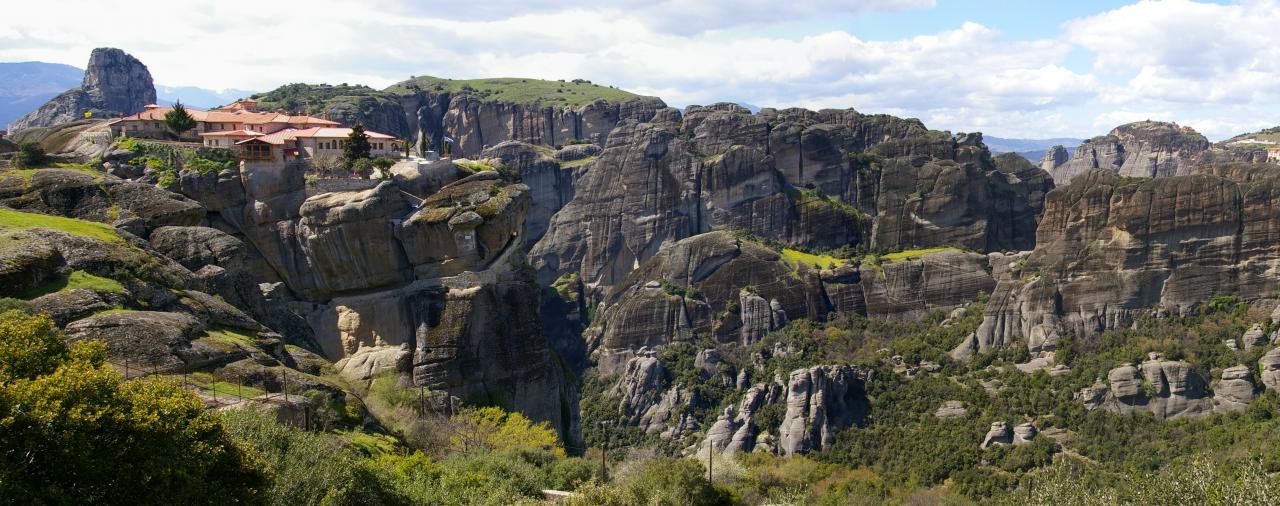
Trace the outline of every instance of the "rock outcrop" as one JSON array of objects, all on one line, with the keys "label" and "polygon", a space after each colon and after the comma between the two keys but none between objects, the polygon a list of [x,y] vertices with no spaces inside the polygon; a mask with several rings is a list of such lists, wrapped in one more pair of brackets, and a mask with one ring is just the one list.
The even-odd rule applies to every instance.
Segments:
[{"label": "rock outcrop", "polygon": [[1013,443],[1013,435],[1005,421],[997,421],[992,423],[989,430],[985,435],[982,442],[980,444],[980,448],[984,449],[998,445],[1007,445]]},{"label": "rock outcrop", "polygon": [[962,418],[968,414],[966,407],[962,401],[952,400],[944,402],[934,413],[934,417],[939,419]]},{"label": "rock outcrop", "polygon": [[859,421],[866,415],[869,407],[865,394],[865,382],[872,379],[873,371],[850,366],[817,366],[791,372],[787,383],[786,413],[778,431],[780,449],[784,454],[789,455],[822,449],[833,444],[837,433]]},{"label": "rock outcrop", "polygon": [[567,273],[577,273],[597,298],[666,245],[708,231],[740,229],[761,238],[818,249],[862,245],[871,249],[957,246],[982,251],[1032,248],[1039,199],[1051,184],[1043,172],[1028,164],[994,163],[977,134],[955,136],[927,130],[917,121],[845,111],[766,110],[754,115],[734,104],[691,107],[683,114],[658,114],[650,123],[624,123],[614,129],[591,168],[575,183],[574,196],[552,219],[545,235],[532,248],[528,257],[545,284]]},{"label": "rock outcrop", "polygon": [[1211,146],[1204,136],[1188,128],[1172,123],[1144,121],[1119,126],[1106,135],[1087,140],[1075,149],[1074,155],[1067,161],[1063,155],[1065,151],[1059,146],[1049,151],[1041,162],[1041,168],[1052,174],[1054,180],[1060,185],[1068,183],[1074,177],[1094,169],[1108,170],[1127,177],[1162,177],[1189,174]]},{"label": "rock outcrop", "polygon": [[1274,348],[1266,353],[1259,361],[1259,366],[1261,370],[1260,378],[1263,385],[1268,389],[1280,392],[1280,348]]},{"label": "rock outcrop", "polygon": [[1235,294],[1246,301],[1272,297],[1280,282],[1271,272],[1280,255],[1280,218],[1271,210],[1280,204],[1280,170],[1272,166],[1231,165],[1200,168],[1196,174],[1150,179],[1125,179],[1110,171],[1093,170],[1050,192],[1045,201],[1045,212],[1039,224],[1036,250],[1000,272],[981,325],[973,338],[953,354],[960,359],[1031,335],[1036,327],[1083,337],[1131,325],[1137,315],[1156,308],[1175,314],[1187,314],[1217,294]]},{"label": "rock outcrop", "polygon": [[595,353],[600,370],[608,375],[616,371],[641,347],[655,348],[699,334],[713,335],[718,342],[752,343],[794,318],[821,320],[833,312],[899,319],[919,316],[933,310],[950,310],[968,303],[995,287],[987,256],[953,250],[927,252],[916,256],[858,267],[851,265],[819,270],[803,262],[792,261],[771,248],[748,239],[739,239],[729,232],[709,232],[671,244],[630,274],[605,297],[591,335],[600,336],[586,343]]},{"label": "rock outcrop", "polygon": [[10,124],[8,129],[15,131],[35,127],[44,127],[84,119],[87,113],[96,118],[109,118],[124,114],[131,114],[141,111],[145,105],[157,102],[155,88],[147,67],[134,57],[121,50],[112,48],[99,48],[92,51],[81,86],[62,93],[32,112]]},{"label": "rock outcrop", "polygon": [[1149,412],[1161,420],[1203,416],[1213,410],[1213,399],[1209,397],[1205,380],[1187,363],[1165,360],[1153,351],[1150,359],[1137,366],[1126,364],[1109,371],[1107,385],[1090,387],[1076,395],[1090,409],[1102,408],[1117,413]]},{"label": "rock outcrop", "polygon": [[1256,386],[1253,381],[1252,372],[1248,366],[1239,365],[1223,370],[1220,381],[1214,386],[1214,409],[1218,412],[1240,412],[1245,410],[1249,404],[1257,398]]}]

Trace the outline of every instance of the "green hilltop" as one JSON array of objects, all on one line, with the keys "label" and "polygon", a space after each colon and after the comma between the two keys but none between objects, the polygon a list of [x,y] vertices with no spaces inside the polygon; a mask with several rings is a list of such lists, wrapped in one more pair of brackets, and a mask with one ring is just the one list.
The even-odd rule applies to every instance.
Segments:
[{"label": "green hilltop", "polygon": [[447,79],[429,76],[418,76],[391,86],[384,91],[394,94],[402,95],[425,91],[456,93],[470,93],[488,101],[549,106],[581,106],[601,99],[613,103],[634,99],[641,96],[624,90],[592,83],[584,80],[559,81],[522,78],[493,78],[462,80]]}]

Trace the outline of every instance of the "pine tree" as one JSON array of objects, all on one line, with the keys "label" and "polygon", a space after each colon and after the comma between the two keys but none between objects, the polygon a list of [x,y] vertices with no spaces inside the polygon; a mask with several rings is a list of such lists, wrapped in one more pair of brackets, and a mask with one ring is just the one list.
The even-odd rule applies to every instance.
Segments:
[{"label": "pine tree", "polygon": [[196,127],[196,120],[186,111],[184,106],[179,102],[175,103],[171,111],[167,112],[163,118],[167,127],[181,139],[182,134]]},{"label": "pine tree", "polygon": [[343,149],[343,156],[344,162],[348,167],[352,167],[357,160],[370,158],[371,151],[371,147],[368,136],[365,132],[361,124],[357,124],[352,127],[352,131],[346,144]]}]

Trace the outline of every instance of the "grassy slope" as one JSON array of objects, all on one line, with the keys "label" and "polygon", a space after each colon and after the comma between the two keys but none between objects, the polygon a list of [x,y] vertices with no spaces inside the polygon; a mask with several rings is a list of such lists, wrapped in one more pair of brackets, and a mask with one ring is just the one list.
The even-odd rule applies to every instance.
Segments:
[{"label": "grassy slope", "polygon": [[113,279],[97,276],[84,271],[77,270],[72,272],[68,277],[54,280],[17,295],[18,298],[29,300],[45,295],[65,290],[78,289],[86,289],[101,292],[120,294],[126,294],[124,286],[119,282]]},{"label": "grassy slope", "polygon": [[929,254],[947,251],[959,251],[955,248],[947,247],[935,247],[932,248],[909,250],[881,255],[879,259],[883,262],[893,262],[911,259],[923,256]]},{"label": "grassy slope", "polygon": [[420,90],[432,89],[437,91],[455,93],[469,91],[490,101],[526,104],[537,103],[544,106],[581,106],[600,99],[613,103],[629,100],[640,96],[623,90],[585,82],[555,81],[519,78],[496,78],[461,80],[446,79],[428,76],[420,76],[391,86],[384,91],[399,94],[408,94]]},{"label": "grassy slope", "polygon": [[48,168],[55,168],[71,170],[89,175],[101,179],[104,175],[103,173],[90,167],[88,164],[66,163],[56,163],[48,167],[21,169],[7,169],[0,172],[0,178],[11,176],[17,176],[22,178],[25,182],[29,183],[36,172]]},{"label": "grassy slope", "polygon": [[92,238],[116,244],[126,244],[113,228],[105,224],[70,218],[33,213],[29,213],[4,209],[0,209],[0,232],[20,231],[38,228],[47,228],[64,232],[68,234]]},{"label": "grassy slope", "polygon": [[811,266],[816,265],[822,268],[830,268],[840,266],[848,262],[848,260],[826,255],[822,255],[814,254],[788,248],[784,248],[781,255],[790,262],[798,264],[802,264]]}]

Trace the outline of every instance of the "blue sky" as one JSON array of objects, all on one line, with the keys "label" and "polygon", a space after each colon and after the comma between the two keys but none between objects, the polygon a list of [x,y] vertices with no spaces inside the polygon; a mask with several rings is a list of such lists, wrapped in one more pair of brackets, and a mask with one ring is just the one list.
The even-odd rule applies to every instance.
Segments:
[{"label": "blue sky", "polygon": [[601,0],[480,0],[463,3],[368,0],[356,11],[349,0],[186,0],[180,23],[139,23],[138,12],[173,12],[168,1],[47,0],[13,5],[0,24],[0,61],[41,60],[82,66],[93,46],[118,46],[147,62],[158,82],[214,88],[269,89],[288,82],[362,83],[381,88],[415,74],[460,78],[514,76],[554,79],[584,78],[659,97],[676,106],[728,101],[780,107],[845,108],[919,118],[933,128],[1010,137],[1089,137],[1141,118],[1177,121],[1219,139],[1280,123],[1280,0],[992,1],[964,0]]}]

